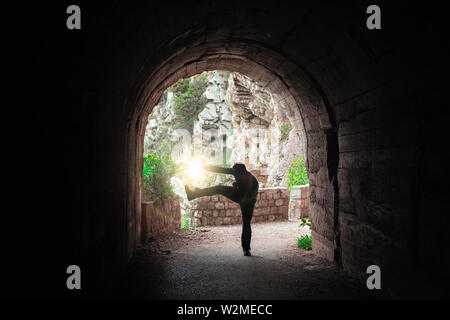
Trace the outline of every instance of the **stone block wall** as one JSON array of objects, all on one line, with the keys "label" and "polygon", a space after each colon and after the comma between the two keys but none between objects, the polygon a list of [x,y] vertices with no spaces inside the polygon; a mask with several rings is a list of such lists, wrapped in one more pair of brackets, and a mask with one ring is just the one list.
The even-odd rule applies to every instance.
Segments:
[{"label": "stone block wall", "polygon": [[289,206],[289,219],[309,218],[309,185],[304,185],[302,186],[294,186],[291,188]]},{"label": "stone block wall", "polygon": [[[191,202],[191,206],[192,214],[195,219],[196,226],[204,226],[208,225],[213,226],[224,225],[241,224],[242,220],[241,211],[239,205],[221,195],[215,195],[199,198]],[[258,193],[257,200],[253,214],[252,223],[256,222],[288,220],[289,193],[287,188],[261,188]]]},{"label": "stone block wall", "polygon": [[152,202],[142,202],[142,212],[141,227],[139,231],[141,242],[144,242],[148,239],[153,236],[159,235],[173,231],[180,228],[181,215],[180,206],[180,200],[178,196],[164,200],[161,205],[156,205]]}]

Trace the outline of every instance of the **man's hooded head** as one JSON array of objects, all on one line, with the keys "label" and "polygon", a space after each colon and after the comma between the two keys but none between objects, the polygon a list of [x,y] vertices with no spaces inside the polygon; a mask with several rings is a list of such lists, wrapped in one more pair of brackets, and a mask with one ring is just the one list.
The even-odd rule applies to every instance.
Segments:
[{"label": "man's hooded head", "polygon": [[246,176],[248,172],[244,164],[240,163],[237,163],[232,166],[233,174],[237,177],[242,177]]}]

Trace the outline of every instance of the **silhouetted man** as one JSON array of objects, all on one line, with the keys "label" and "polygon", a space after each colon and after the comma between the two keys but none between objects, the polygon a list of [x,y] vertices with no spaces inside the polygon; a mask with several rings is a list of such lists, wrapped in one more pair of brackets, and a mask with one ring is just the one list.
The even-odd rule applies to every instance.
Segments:
[{"label": "silhouetted man", "polygon": [[252,218],[254,207],[257,197],[259,184],[256,178],[249,172],[247,170],[244,164],[237,163],[231,168],[225,168],[213,166],[205,166],[205,169],[212,172],[228,174],[234,175],[235,181],[232,187],[220,185],[201,189],[197,188],[192,191],[187,185],[185,188],[188,199],[190,201],[198,197],[220,194],[239,204],[241,209],[243,226],[241,240],[244,256],[250,256],[251,227],[250,224]]}]

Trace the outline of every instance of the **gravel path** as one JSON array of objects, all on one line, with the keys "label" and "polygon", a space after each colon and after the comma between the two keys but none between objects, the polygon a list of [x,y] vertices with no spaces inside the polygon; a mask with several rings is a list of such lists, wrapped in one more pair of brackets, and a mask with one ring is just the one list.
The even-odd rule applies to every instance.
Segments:
[{"label": "gravel path", "polygon": [[[193,230],[183,230],[151,240],[137,250],[117,291],[120,298],[169,299],[365,299],[376,298],[374,293],[365,288],[365,283],[344,273],[331,263],[315,256],[312,252],[297,248],[295,243],[299,233],[299,221],[277,222],[252,224],[252,257],[243,257],[240,245],[241,226],[204,227]],[[170,253],[162,252],[170,249]]]}]

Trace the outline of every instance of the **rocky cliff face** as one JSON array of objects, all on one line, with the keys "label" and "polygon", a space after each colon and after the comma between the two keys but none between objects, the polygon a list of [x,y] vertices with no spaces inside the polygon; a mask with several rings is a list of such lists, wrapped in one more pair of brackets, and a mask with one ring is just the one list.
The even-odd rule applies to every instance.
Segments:
[{"label": "rocky cliff face", "polygon": [[[217,164],[243,162],[256,175],[262,186],[276,187],[285,185],[286,173],[294,158],[300,156],[305,156],[306,144],[303,127],[301,121],[291,121],[289,116],[293,112],[274,100],[273,96],[256,82],[241,74],[222,71],[213,71],[208,73],[206,89],[204,93],[208,101],[205,107],[199,114],[195,122],[193,130],[192,141],[196,156],[200,153],[212,163]],[[174,96],[169,87],[160,102],[154,109],[148,123],[146,130],[144,150],[145,154],[163,149],[173,140]],[[179,185],[177,192],[184,193]]]},{"label": "rocky cliff face", "polygon": [[208,85],[204,94],[209,101],[203,111],[199,114],[198,121],[195,122],[193,136],[193,143],[197,152],[201,153],[205,157],[211,162],[217,164],[230,163],[231,153],[230,145],[228,139],[232,130],[232,114],[230,109],[226,102],[226,91],[228,83],[229,72],[219,71],[211,71],[208,77]]},{"label": "rocky cliff face", "polygon": [[226,103],[230,106],[233,116],[232,120],[233,134],[230,145],[233,151],[231,162],[243,162],[256,175],[263,186],[272,187],[285,185],[286,173],[294,158],[300,156],[305,156],[306,144],[302,123],[289,120],[288,115],[292,113],[281,104],[274,100],[271,94],[256,82],[247,77],[237,73],[231,73],[227,92]]},{"label": "rocky cliff face", "polygon": [[[227,144],[223,144],[223,138],[225,135],[225,142],[232,128],[232,115],[230,110],[225,102],[225,98],[228,82],[229,72],[219,71],[212,71],[206,77],[207,85],[203,94],[208,100],[207,104],[194,120],[194,124],[193,133],[191,137],[191,145],[196,156],[200,156],[200,153],[210,161],[217,164],[223,163],[222,153],[223,149]],[[161,144],[168,144],[176,142],[174,131],[175,105],[174,93],[170,87],[165,92],[162,99],[154,108],[147,124],[144,142],[144,154],[157,152],[162,148]],[[228,149],[228,161],[231,156],[231,151]]]},{"label": "rocky cliff face", "polygon": [[144,155],[151,153],[154,153],[161,148],[161,144],[168,140],[172,134],[173,130],[172,121],[174,117],[173,100],[173,93],[168,88],[164,94],[160,101],[154,108],[151,115],[149,117],[148,122],[146,128],[144,139]]}]

